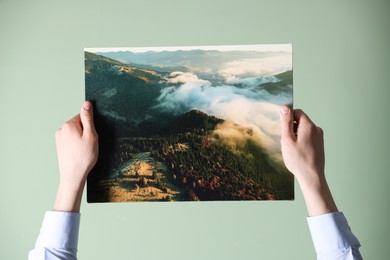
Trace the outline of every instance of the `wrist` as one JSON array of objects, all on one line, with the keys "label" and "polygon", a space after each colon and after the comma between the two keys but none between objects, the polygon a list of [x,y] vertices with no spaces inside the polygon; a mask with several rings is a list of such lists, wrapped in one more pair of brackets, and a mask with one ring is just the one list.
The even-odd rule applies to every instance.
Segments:
[{"label": "wrist", "polygon": [[71,191],[76,191],[83,188],[85,185],[86,181],[86,177],[67,177],[71,175],[64,175],[65,177],[60,177],[59,187],[63,187],[70,190]]},{"label": "wrist", "polygon": [[312,178],[298,179],[298,181],[301,189],[305,200],[309,216],[314,216],[333,212],[337,212],[338,210],[334,201],[330,190],[326,180],[324,174],[316,174],[311,177]]},{"label": "wrist", "polygon": [[53,207],[53,211],[74,212],[80,212],[80,207],[85,181],[75,182],[69,182],[61,181],[58,187],[56,198]]},{"label": "wrist", "polygon": [[321,189],[325,186],[327,186],[327,182],[325,176],[325,174],[323,170],[311,169],[306,169],[306,170],[298,172],[294,174],[301,188],[302,192],[306,193],[321,192]]}]

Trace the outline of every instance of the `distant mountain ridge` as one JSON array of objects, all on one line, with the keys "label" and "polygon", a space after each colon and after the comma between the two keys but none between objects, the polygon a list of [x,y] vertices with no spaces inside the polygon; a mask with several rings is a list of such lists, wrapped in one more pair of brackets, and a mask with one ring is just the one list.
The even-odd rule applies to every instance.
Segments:
[{"label": "distant mountain ridge", "polygon": [[221,64],[237,60],[248,59],[254,59],[271,57],[273,56],[287,54],[281,51],[277,52],[238,51],[232,51],[204,50],[197,49],[186,51],[182,50],[172,51],[163,51],[159,52],[151,51],[141,53],[137,53],[129,51],[107,52],[97,52],[97,54],[131,65],[139,66],[144,68],[148,68],[162,72],[171,72],[176,70],[185,71],[191,71],[191,68],[202,69],[210,69],[215,70],[219,68]]}]

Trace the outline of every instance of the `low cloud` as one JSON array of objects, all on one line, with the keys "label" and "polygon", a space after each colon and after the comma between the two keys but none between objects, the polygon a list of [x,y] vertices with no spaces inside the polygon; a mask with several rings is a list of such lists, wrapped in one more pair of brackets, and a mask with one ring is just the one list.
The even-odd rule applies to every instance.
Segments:
[{"label": "low cloud", "polygon": [[272,82],[276,82],[280,81],[279,79],[274,76],[262,76],[254,77],[242,78],[244,79],[235,76],[231,76],[233,77],[227,78],[225,82],[228,84],[233,84],[231,85],[237,84],[241,84],[247,87],[253,87],[258,86],[265,83]]},{"label": "low cloud", "polygon": [[205,82],[207,81],[198,78],[198,76],[192,73],[188,72],[183,72],[178,71],[174,72],[171,72],[169,76],[165,78],[167,82],[167,83],[174,84],[180,83],[195,82]]},{"label": "low cloud", "polygon": [[219,72],[222,75],[227,79],[234,77],[245,77],[270,75],[274,75],[292,69],[292,59],[291,55],[283,55],[279,56],[276,56],[264,58],[251,59],[247,59],[237,60],[229,62],[223,64]]},{"label": "low cloud", "polygon": [[[291,103],[291,96],[287,94],[273,95],[260,88],[254,89],[250,87],[246,88],[229,85],[215,86],[209,81],[200,79],[190,73],[179,73],[175,78],[185,83],[179,86],[172,86],[163,89],[158,99],[158,105],[154,108],[178,115],[185,113],[193,109],[197,109],[207,114],[226,120],[226,122],[218,126],[214,132],[229,142],[230,146],[243,140],[251,139],[263,147],[267,148],[270,154],[280,158],[280,146],[279,141],[280,137],[279,104],[287,103]],[[238,79],[242,82],[258,81],[260,78],[250,78],[248,79]],[[250,134],[242,130],[243,127],[251,130]],[[196,80],[184,82],[191,78]],[[271,76],[268,80],[274,80]]]}]

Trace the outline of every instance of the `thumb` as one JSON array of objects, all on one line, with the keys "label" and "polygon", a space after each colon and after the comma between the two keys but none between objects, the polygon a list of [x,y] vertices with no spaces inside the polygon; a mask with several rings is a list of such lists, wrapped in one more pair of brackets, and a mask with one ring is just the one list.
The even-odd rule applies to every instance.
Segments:
[{"label": "thumb", "polygon": [[281,138],[284,139],[295,139],[295,137],[293,129],[293,117],[292,112],[290,107],[286,105],[282,105],[280,108],[280,115],[282,131],[281,132]]},{"label": "thumb", "polygon": [[82,105],[80,113],[80,117],[83,128],[83,134],[95,133],[96,130],[95,130],[93,118],[93,107],[90,101],[85,101]]}]

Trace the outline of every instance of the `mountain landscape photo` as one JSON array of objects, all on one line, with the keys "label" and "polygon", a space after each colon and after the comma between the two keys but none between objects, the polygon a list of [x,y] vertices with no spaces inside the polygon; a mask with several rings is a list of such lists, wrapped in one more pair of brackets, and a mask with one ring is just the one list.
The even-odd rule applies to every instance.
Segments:
[{"label": "mountain landscape photo", "polygon": [[87,188],[87,202],[177,201],[263,200],[294,200],[294,178],[284,166],[281,155],[280,138],[279,105],[284,104],[292,105],[293,95],[292,47],[288,44],[278,45],[216,46],[148,48],[85,48],[85,84],[86,98],[94,104],[95,125],[99,136],[99,160],[88,177]]}]

